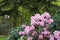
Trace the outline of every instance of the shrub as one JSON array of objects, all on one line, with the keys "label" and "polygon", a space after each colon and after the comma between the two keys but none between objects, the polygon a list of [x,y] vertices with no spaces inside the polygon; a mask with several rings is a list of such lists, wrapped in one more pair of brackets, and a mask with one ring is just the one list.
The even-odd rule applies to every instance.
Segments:
[{"label": "shrub", "polygon": [[[31,17],[31,25],[30,26],[22,25],[22,27],[24,30],[19,32],[19,34],[21,38],[21,40],[25,40],[25,37],[27,37],[27,40],[50,40],[48,39],[53,40],[54,40],[54,37],[55,36],[57,36],[55,35],[54,36],[51,34],[52,32],[51,33],[48,29],[50,24],[51,25],[53,23],[53,19],[52,19],[50,14],[46,12],[44,12],[44,14],[39,15],[41,14],[35,14],[35,15]],[[56,31],[57,33],[58,34],[59,31]],[[56,34],[55,31],[54,34],[55,34]],[[55,38],[58,39],[60,38]]]},{"label": "shrub", "polygon": [[19,27],[17,28],[12,31],[11,32],[8,38],[6,39],[9,40],[17,40],[19,37],[18,33],[21,29],[22,31],[21,27]]},{"label": "shrub", "polygon": [[[49,27],[47,29],[46,33],[48,33],[50,35],[48,36],[49,38],[44,38],[44,36],[41,35],[41,31],[43,33],[42,31],[46,30],[45,28],[47,28],[43,26],[43,27],[40,26],[40,27],[37,26],[37,27],[35,27],[35,30],[32,31],[29,33],[29,30],[27,34],[24,34],[24,32],[25,30],[24,30],[25,27],[29,27],[30,28],[31,27],[31,24],[30,27],[25,25],[22,25],[22,28],[19,27],[17,29],[13,30],[13,32],[11,32],[10,37],[8,38],[8,40],[18,40],[19,39],[20,40],[20,37],[23,37],[22,35],[25,35],[24,39],[27,40],[27,38],[31,40],[32,39],[32,36],[31,35],[32,33],[36,33],[37,34],[38,33],[39,34],[33,37],[33,40],[37,40],[38,39],[39,40],[38,37],[40,37],[46,39],[46,40],[49,40],[49,38],[51,39],[51,38],[54,38],[54,40],[57,39],[59,40],[59,38],[60,36],[59,36],[59,33],[60,33],[58,26],[59,26],[59,20],[60,19],[59,17],[58,14],[55,14],[55,16],[52,17],[54,19],[55,22],[54,21],[52,25],[51,24],[49,24]],[[57,36],[58,38],[56,38],[55,34],[57,33],[58,34],[58,36]],[[28,35],[27,35],[29,33],[29,35],[30,37],[28,37]],[[53,32],[54,32],[54,36],[53,36]],[[34,25],[34,23],[33,24],[31,23],[32,25]],[[58,31],[55,31],[55,30],[58,30]],[[56,18],[59,18],[59,19]],[[39,27],[37,28],[37,27]],[[38,29],[40,29],[38,30]],[[55,33],[55,32],[57,32]],[[23,33],[21,34],[21,33]],[[36,25],[36,24],[35,24]],[[34,27],[33,27],[34,28]],[[28,30],[28,29],[27,29]],[[19,34],[18,33],[19,33]],[[49,33],[50,33],[50,34]]]}]

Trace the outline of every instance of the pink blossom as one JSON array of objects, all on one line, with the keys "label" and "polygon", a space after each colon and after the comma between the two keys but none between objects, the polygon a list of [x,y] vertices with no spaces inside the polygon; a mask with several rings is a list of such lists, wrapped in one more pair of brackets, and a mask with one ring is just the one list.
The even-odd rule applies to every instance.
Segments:
[{"label": "pink blossom", "polygon": [[35,20],[32,19],[31,21],[31,25],[35,25],[36,24]]},{"label": "pink blossom", "polygon": [[50,18],[51,16],[48,12],[44,12],[44,17],[45,15],[46,19]]},{"label": "pink blossom", "polygon": [[40,14],[35,14],[35,17],[39,18],[40,16]]},{"label": "pink blossom", "polygon": [[24,36],[25,35],[21,36],[21,40],[24,40]]},{"label": "pink blossom", "polygon": [[23,26],[22,24],[22,28],[25,28],[26,27],[25,23]]},{"label": "pink blossom", "polygon": [[26,40],[32,40],[33,38],[32,37],[28,37],[28,39]]},{"label": "pink blossom", "polygon": [[35,15],[36,17],[41,15],[37,13]]},{"label": "pink blossom", "polygon": [[38,21],[34,22],[37,24],[35,25],[40,25],[40,22]]},{"label": "pink blossom", "polygon": [[45,21],[44,16],[41,15],[39,18],[39,20],[43,21],[44,22]]},{"label": "pink blossom", "polygon": [[35,20],[34,16],[31,16],[31,20]]},{"label": "pink blossom", "polygon": [[47,28],[44,28],[44,31],[47,31]]},{"label": "pink blossom", "polygon": [[35,14],[34,18],[36,19],[34,20],[39,20],[40,14]]},{"label": "pink blossom", "polygon": [[24,31],[25,31],[26,34],[29,34],[30,32],[30,26],[27,26]]},{"label": "pink blossom", "polygon": [[50,35],[50,40],[54,40],[54,36],[52,35]]},{"label": "pink blossom", "polygon": [[33,31],[32,36],[36,36],[37,34],[37,32],[35,31]]},{"label": "pink blossom", "polygon": [[25,33],[21,31],[20,30],[19,35],[23,35]]},{"label": "pink blossom", "polygon": [[54,35],[56,39],[60,39],[60,31],[54,31]]},{"label": "pink blossom", "polygon": [[40,22],[40,26],[44,26],[44,22]]},{"label": "pink blossom", "polygon": [[50,33],[49,31],[42,31],[41,34],[45,37],[49,37]]},{"label": "pink blossom", "polygon": [[47,35],[51,33],[48,31],[42,31],[42,34]]},{"label": "pink blossom", "polygon": [[48,24],[49,24],[53,23],[53,19],[48,19],[50,20],[46,20]]},{"label": "pink blossom", "polygon": [[43,35],[39,35],[39,39],[43,39]]},{"label": "pink blossom", "polygon": [[58,39],[56,40],[60,40],[60,38]]},{"label": "pink blossom", "polygon": [[30,30],[35,30],[35,27],[32,25],[31,24]]}]

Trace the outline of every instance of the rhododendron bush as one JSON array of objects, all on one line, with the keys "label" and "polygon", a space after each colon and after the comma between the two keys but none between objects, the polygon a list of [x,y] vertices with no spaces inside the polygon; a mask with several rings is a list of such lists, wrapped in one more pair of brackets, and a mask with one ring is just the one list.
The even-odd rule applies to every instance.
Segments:
[{"label": "rhododendron bush", "polygon": [[52,19],[50,14],[47,12],[42,13],[44,14],[38,14],[38,13],[33,16],[31,16],[31,24],[32,25],[28,26],[24,24],[22,25],[22,29],[25,29],[23,31],[19,31],[19,33],[18,33],[21,37],[20,36],[20,40],[25,40],[26,36],[27,38],[27,40],[60,40],[60,31],[56,30],[54,32],[50,32],[49,29],[50,25],[53,23],[53,19]]}]

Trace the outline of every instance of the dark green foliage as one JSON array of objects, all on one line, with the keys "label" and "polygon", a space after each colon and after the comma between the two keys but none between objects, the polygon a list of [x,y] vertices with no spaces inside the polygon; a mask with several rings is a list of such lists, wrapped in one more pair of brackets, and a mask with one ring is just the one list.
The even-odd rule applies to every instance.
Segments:
[{"label": "dark green foliage", "polygon": [[17,28],[12,31],[11,32],[9,36],[6,40],[16,40],[21,37],[18,35],[18,32],[22,30],[22,29],[23,28],[19,27]]},{"label": "dark green foliage", "polygon": [[58,10],[53,18],[56,20],[54,20],[55,22],[56,30],[60,30],[60,10]]},{"label": "dark green foliage", "polygon": [[[55,20],[54,21],[52,25],[51,25],[49,30],[51,31],[52,32],[55,30],[59,30],[60,32],[60,10],[59,10],[57,11],[56,11],[55,15],[51,17]],[[51,29],[52,30],[50,30],[50,29]]]}]

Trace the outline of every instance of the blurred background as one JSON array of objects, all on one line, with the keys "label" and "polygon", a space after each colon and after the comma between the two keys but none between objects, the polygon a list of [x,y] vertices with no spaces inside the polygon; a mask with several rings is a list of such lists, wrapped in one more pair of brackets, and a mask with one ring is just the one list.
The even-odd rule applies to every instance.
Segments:
[{"label": "blurred background", "polygon": [[[60,22],[60,19],[59,21],[60,17],[60,0],[0,0],[0,37],[1,39],[0,40],[4,40],[5,36],[8,36],[11,31],[20,26],[23,24],[31,25],[30,24],[30,17],[37,13],[41,14],[45,12],[49,12],[52,16],[55,22],[53,26],[56,26],[54,28],[59,30],[60,29],[60,24],[59,26]],[[59,27],[57,27],[58,25]]]}]

